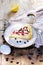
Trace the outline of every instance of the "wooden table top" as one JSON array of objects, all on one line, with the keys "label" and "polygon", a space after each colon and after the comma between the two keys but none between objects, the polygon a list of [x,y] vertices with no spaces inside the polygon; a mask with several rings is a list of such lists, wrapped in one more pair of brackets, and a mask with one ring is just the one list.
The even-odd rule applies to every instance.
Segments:
[{"label": "wooden table top", "polygon": [[[33,48],[31,47],[30,48],[26,48],[26,49],[15,49],[15,48],[13,48],[14,50],[12,50],[12,53],[9,55],[6,56],[6,55],[0,54],[0,65],[43,65],[43,48],[41,49],[42,51],[41,53],[40,50],[37,51],[37,49],[33,47]],[[37,1],[36,0],[33,0],[33,1],[31,0],[30,1],[32,1],[31,3],[33,8],[33,9],[37,8],[38,6],[43,6],[43,0],[37,0]],[[4,24],[3,21],[0,21],[0,45],[2,45],[3,44],[3,39],[2,40],[3,30],[4,30],[4,25],[3,25]],[[5,0],[1,0],[3,3]],[[2,3],[0,2],[1,5]],[[8,1],[11,1],[11,0]],[[1,17],[1,15],[0,16]],[[6,0],[7,1],[7,0]]]},{"label": "wooden table top", "polygon": [[[32,48],[20,49],[16,49],[12,47],[12,49],[13,49],[11,54],[10,55],[6,55],[0,54],[0,65],[18,65],[16,64],[21,65],[43,65],[43,50],[42,52],[42,54],[40,50],[35,49],[37,48]],[[42,49],[41,50],[43,49],[43,46]]]}]

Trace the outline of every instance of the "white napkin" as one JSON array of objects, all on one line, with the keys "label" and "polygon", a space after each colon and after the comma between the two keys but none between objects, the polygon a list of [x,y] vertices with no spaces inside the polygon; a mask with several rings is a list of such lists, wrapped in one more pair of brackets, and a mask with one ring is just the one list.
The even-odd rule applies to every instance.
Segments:
[{"label": "white napkin", "polygon": [[35,46],[38,48],[38,47],[43,46],[43,12],[39,14],[38,15],[36,18],[36,23],[33,24],[33,25],[37,30],[36,29],[38,36],[37,34],[37,38],[35,42]]},{"label": "white napkin", "polygon": [[42,13],[38,13],[38,15],[36,15],[36,21],[33,25],[34,27],[43,31],[43,11]]}]

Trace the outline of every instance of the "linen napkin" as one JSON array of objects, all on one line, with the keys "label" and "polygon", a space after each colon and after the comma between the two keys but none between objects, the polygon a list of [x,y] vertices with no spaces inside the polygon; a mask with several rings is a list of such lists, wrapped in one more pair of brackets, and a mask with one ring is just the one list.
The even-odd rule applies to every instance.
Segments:
[{"label": "linen napkin", "polygon": [[43,46],[43,11],[41,12],[39,12],[36,17],[36,21],[33,25],[35,29],[36,27],[37,34],[37,38],[35,42],[35,47],[40,48],[38,47]]}]

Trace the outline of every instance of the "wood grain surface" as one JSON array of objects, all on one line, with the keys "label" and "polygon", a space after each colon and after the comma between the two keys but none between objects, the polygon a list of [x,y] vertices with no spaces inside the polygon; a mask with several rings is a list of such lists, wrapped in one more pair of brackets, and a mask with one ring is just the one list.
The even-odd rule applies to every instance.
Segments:
[{"label": "wood grain surface", "polygon": [[40,53],[38,57],[36,51],[37,51],[36,48],[31,48],[33,49],[26,48],[28,49],[14,49],[10,55],[2,55],[4,54],[0,55],[1,57],[0,58],[1,62],[0,60],[1,65],[43,65],[43,53],[41,56]]}]

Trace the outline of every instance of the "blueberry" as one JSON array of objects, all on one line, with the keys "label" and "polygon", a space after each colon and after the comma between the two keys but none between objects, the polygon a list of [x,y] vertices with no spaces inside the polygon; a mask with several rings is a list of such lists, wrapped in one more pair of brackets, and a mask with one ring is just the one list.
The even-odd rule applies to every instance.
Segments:
[{"label": "blueberry", "polygon": [[26,44],[26,42],[23,43]]},{"label": "blueberry", "polygon": [[15,40],[17,39],[16,37]]},{"label": "blueberry", "polygon": [[17,42],[18,44],[18,41]]},{"label": "blueberry", "polygon": [[20,41],[19,41],[20,43],[22,42]]}]

